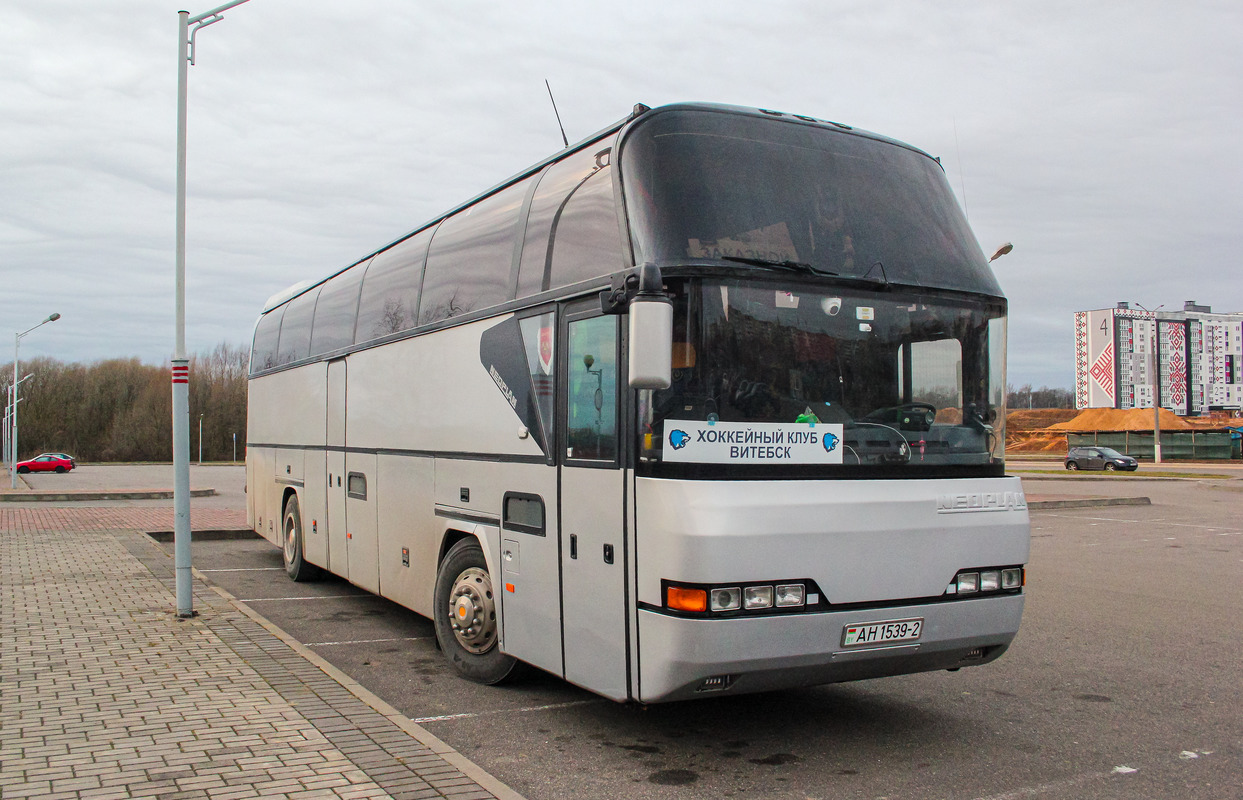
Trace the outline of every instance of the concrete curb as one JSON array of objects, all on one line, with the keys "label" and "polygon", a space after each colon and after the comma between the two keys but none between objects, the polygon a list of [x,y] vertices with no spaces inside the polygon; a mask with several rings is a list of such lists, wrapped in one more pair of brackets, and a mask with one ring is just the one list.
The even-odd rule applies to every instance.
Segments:
[{"label": "concrete curb", "polygon": [[1084,498],[1071,498],[1028,501],[1027,506],[1031,510],[1065,509],[1116,506],[1148,506],[1152,504],[1149,497],[1086,497]]},{"label": "concrete curb", "polygon": [[212,583],[208,577],[194,569],[195,577],[238,610],[338,683],[357,698],[422,744],[499,800],[526,800],[523,796],[490,774],[354,680],[257,612],[222,588]]},{"label": "concrete curb", "polygon": [[[209,541],[251,539],[263,538],[251,529],[207,529],[205,530],[191,530],[191,540]],[[145,531],[146,535],[162,543],[174,542],[175,536],[175,531]]]},{"label": "concrete curb", "polygon": [[[0,502],[60,502],[102,500],[163,499],[173,499],[174,490],[116,490],[67,492],[59,491],[9,491],[0,492]],[[203,497],[214,496],[218,493],[213,487],[202,489],[191,489],[190,493],[191,497]]]}]

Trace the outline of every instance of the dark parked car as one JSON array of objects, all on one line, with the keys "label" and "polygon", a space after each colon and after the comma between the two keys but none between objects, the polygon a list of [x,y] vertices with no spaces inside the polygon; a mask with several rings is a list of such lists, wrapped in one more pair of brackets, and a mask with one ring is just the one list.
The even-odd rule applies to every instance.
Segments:
[{"label": "dark parked car", "polygon": [[1138,461],[1134,458],[1107,447],[1093,446],[1070,447],[1065,462],[1065,467],[1069,470],[1092,469],[1136,471],[1138,467]]},{"label": "dark parked car", "polygon": [[51,472],[62,473],[72,470],[75,465],[73,459],[62,457],[56,454],[42,454],[33,459],[17,462],[17,473],[44,472]]}]

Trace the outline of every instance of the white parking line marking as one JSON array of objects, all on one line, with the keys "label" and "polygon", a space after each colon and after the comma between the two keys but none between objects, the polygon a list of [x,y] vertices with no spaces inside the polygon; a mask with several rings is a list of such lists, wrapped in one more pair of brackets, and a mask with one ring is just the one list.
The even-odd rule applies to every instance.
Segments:
[{"label": "white parking line marking", "polygon": [[405,637],[362,640],[324,642],[304,643],[308,647],[339,646],[360,644],[367,643],[379,643],[405,641],[413,641],[426,640],[434,637],[424,636],[422,637]]},{"label": "white parking line marking", "polygon": [[1137,770],[1124,766],[1114,767],[1113,772],[1105,772],[1089,773],[1057,781],[1021,788],[1000,794],[976,798],[976,800],[1015,800],[1050,793],[1059,792],[1086,783],[1111,777],[1116,775],[1133,773]]},{"label": "white parking line marking", "polygon": [[432,722],[453,721],[472,718],[477,718],[502,714],[536,712],[589,704],[609,702],[602,698],[596,699],[574,701],[540,706],[515,709],[498,709],[482,712],[445,715],[428,717],[412,718],[411,721],[417,724],[423,724]]},{"label": "white parking line marking", "polygon": [[[1243,531],[1233,530],[1221,534],[1219,526],[1213,526],[1157,520],[1144,520],[1143,522],[1179,528],[1186,528],[1208,532],[1213,532],[1217,535],[1243,535]],[[1120,523],[1134,524],[1136,520],[1117,518],[1085,517],[1078,517],[1062,514],[1048,514],[1048,516],[1070,519],[1075,519],[1092,522],[1094,526],[1099,522]]]},{"label": "white parking line marking", "polygon": [[237,602],[248,603],[265,602],[282,601],[302,601],[368,597],[372,595],[360,594],[349,594],[347,595],[309,596],[291,597],[282,597],[239,599]]},{"label": "white parking line marking", "polygon": [[284,567],[271,567],[269,568],[227,568],[205,569],[199,569],[198,571],[205,573],[226,572],[238,572],[261,571],[284,571]]}]

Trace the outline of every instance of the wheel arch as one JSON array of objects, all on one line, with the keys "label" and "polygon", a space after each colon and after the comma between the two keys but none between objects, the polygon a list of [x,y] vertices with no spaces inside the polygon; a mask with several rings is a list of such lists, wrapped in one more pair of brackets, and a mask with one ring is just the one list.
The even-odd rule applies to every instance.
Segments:
[{"label": "wheel arch", "polygon": [[486,556],[487,549],[485,540],[473,532],[468,532],[459,528],[451,527],[446,529],[443,535],[439,551],[436,562],[438,568],[442,564],[450,549],[460,541],[469,538],[474,539],[484,551]]}]

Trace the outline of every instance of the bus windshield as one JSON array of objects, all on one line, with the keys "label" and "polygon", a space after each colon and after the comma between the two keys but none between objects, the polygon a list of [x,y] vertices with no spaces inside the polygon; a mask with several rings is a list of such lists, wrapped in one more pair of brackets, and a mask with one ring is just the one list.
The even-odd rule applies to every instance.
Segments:
[{"label": "bus windshield", "polygon": [[1001,296],[999,287],[950,190],[940,165],[926,154],[898,143],[821,124],[781,123],[768,118],[684,108],[652,114],[629,131],[622,149],[623,183],[636,263],[652,262],[661,265],[740,259],[806,268],[809,272]]},{"label": "bus windshield", "polygon": [[[725,465],[814,468],[813,474],[887,472],[921,477],[977,471],[986,475],[1000,469],[1003,460],[1005,383],[1005,301],[919,292],[844,290],[798,280],[740,280],[697,278],[668,284],[674,299],[673,383],[668,390],[640,393],[640,457],[655,474],[663,461],[708,476]],[[820,446],[789,447],[794,442]]]}]

